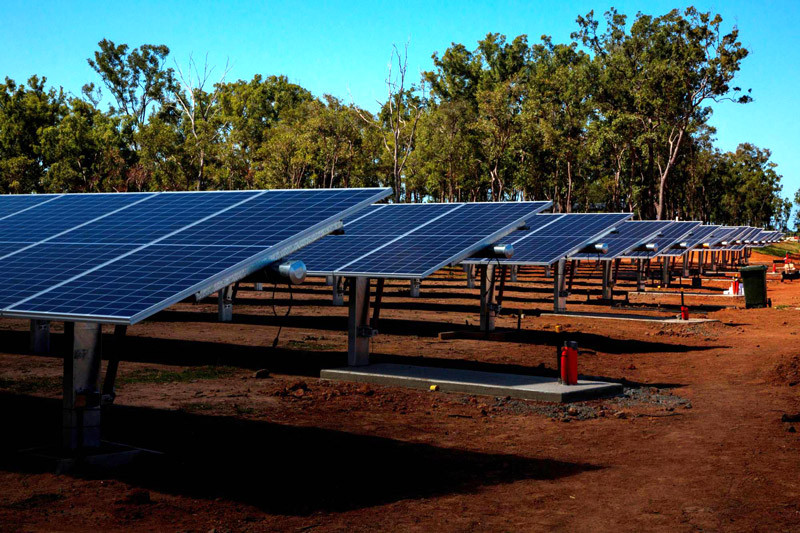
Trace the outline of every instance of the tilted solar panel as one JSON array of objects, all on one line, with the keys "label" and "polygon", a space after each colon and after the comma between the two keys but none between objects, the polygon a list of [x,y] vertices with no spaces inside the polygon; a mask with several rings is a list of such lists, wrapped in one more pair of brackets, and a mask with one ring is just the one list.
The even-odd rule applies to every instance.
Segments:
[{"label": "tilted solar panel", "polygon": [[632,259],[650,259],[657,256],[663,255],[675,246],[680,245],[682,239],[694,229],[700,226],[701,222],[691,221],[675,221],[662,230],[660,236],[652,240],[657,247],[657,251],[634,251],[626,253],[624,257]]},{"label": "tilted solar panel", "polygon": [[46,202],[59,198],[61,195],[54,194],[32,195],[0,195],[0,219],[4,218],[10,215],[21,212]]},{"label": "tilted solar panel", "polygon": [[605,236],[603,240],[608,246],[608,251],[603,255],[598,254],[580,253],[571,255],[570,259],[586,260],[599,259],[609,260],[621,257],[631,250],[643,244],[649,244],[657,237],[662,230],[672,223],[671,221],[627,221],[620,224],[616,231]]},{"label": "tilted solar panel", "polygon": [[722,226],[719,230],[714,232],[711,240],[713,241],[707,249],[709,251],[727,251],[734,244],[734,240],[747,228],[740,226]]},{"label": "tilted solar panel", "polygon": [[376,206],[366,214],[361,213],[345,221],[344,235],[331,235],[304,248],[290,258],[304,260],[310,275],[331,275],[413,279],[426,277],[444,266],[458,262],[512,231],[540,211],[550,206],[550,202],[485,202],[479,203],[411,204],[391,204],[384,207]]},{"label": "tilted solar panel", "polygon": [[[588,244],[595,242],[611,231],[619,224],[631,217],[631,213],[571,213],[567,214],[540,214],[528,221],[529,229],[515,231],[498,242],[498,244],[513,244],[515,253],[512,258],[499,260],[499,264],[512,265],[531,265],[548,266],[569,255],[577,252]],[[474,257],[463,261],[464,264],[485,264],[498,261],[487,257]]]},{"label": "tilted solar panel", "polygon": [[695,248],[704,244],[714,232],[720,228],[720,226],[712,225],[705,226],[699,226],[694,229],[681,240],[685,243],[685,247],[679,248],[675,248],[662,252],[661,255],[668,256],[681,256]]},{"label": "tilted solar panel", "polygon": [[204,296],[256,271],[337,228],[342,218],[389,195],[391,189],[329,189],[318,190],[66,195],[0,220],[0,232],[9,242],[0,243],[0,277],[7,281],[0,290],[0,307],[4,316],[132,324],[190,295]]}]

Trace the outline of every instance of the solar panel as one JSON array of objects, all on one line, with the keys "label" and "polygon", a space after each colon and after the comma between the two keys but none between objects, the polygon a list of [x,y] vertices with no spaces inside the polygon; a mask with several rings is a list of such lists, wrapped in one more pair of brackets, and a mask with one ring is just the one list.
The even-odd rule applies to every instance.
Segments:
[{"label": "solar panel", "polygon": [[304,248],[291,257],[305,261],[309,275],[328,275],[418,279],[426,277],[444,266],[458,262],[507,234],[552,204],[548,202],[483,202],[485,203],[397,204],[374,206],[368,211],[345,220],[345,235],[331,235]]},{"label": "solar panel", "polygon": [[707,225],[703,226],[699,226],[694,229],[681,240],[686,243],[684,248],[673,248],[669,250],[661,252],[660,255],[673,257],[674,256],[681,256],[695,248],[704,244],[713,233],[720,228],[720,226],[712,225]]},{"label": "solar panel", "polygon": [[0,276],[5,282],[0,289],[0,307],[4,316],[133,324],[188,296],[209,294],[277,260],[335,229],[344,217],[389,195],[392,189],[329,189],[318,190],[66,195],[0,220],[0,231],[9,242],[0,243]]},{"label": "solar panel", "polygon": [[651,241],[657,246],[657,251],[634,251],[626,253],[624,257],[632,259],[650,259],[657,256],[663,255],[674,246],[679,245],[682,239],[694,229],[701,225],[701,222],[691,221],[675,221],[661,231],[661,235]]},{"label": "solar panel", "polygon": [[[548,266],[569,255],[577,252],[588,244],[595,242],[611,231],[619,224],[631,217],[631,213],[572,213],[568,214],[539,214],[528,221],[529,229],[517,230],[501,240],[498,244],[512,244],[514,248],[514,257],[507,259],[500,259],[498,263],[509,265],[531,265]],[[484,264],[498,260],[486,257],[464,259],[463,264]]]},{"label": "solar panel", "polygon": [[712,241],[707,251],[725,251],[729,250],[737,236],[741,234],[746,227],[736,226],[723,226],[712,234]]},{"label": "solar panel", "polygon": [[15,214],[60,197],[62,195],[36,195],[27,194],[23,195],[4,195],[0,196],[0,219]]},{"label": "solar panel", "polygon": [[580,253],[571,255],[570,259],[586,260],[597,259],[611,260],[622,256],[626,253],[640,245],[651,243],[659,234],[664,229],[673,222],[669,221],[627,221],[620,224],[615,232],[609,234],[603,237],[603,241],[608,245],[608,251],[604,254],[600,254]]},{"label": "solar panel", "polygon": [[744,227],[742,231],[734,238],[733,243],[726,248],[730,251],[740,251],[744,249],[749,241],[750,237],[760,230],[750,227]]}]

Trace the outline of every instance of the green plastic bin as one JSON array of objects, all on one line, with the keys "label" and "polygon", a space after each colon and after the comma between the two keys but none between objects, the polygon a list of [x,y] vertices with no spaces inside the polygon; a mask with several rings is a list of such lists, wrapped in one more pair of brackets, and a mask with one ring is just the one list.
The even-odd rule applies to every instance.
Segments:
[{"label": "green plastic bin", "polygon": [[766,279],[767,267],[762,265],[750,266],[741,268],[740,272],[744,289],[746,308],[757,308],[766,307],[768,302]]}]

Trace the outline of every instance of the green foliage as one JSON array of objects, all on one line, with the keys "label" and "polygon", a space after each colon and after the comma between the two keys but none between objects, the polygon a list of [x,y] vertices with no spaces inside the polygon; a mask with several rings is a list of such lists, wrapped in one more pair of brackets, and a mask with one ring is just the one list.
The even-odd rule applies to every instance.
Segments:
[{"label": "green foliage", "polygon": [[169,47],[147,44],[134,48],[103,39],[88,63],[98,75],[100,89],[88,82],[81,98],[69,98],[34,75],[24,86],[8,79],[0,86],[0,193],[40,192],[386,186],[395,188],[395,201],[461,201],[550,199],[559,211],[627,210],[642,218],[683,218],[715,223],[786,227],[792,205],[781,197],[781,180],[768,149],[744,143],[730,154],[715,149],[709,102],[747,103],[751,97],[734,83],[747,52],[735,27],[725,32],[720,16],[690,8],[657,16],[640,13],[631,19],[611,8],[600,21],[591,13],[578,17],[576,31],[567,43],[554,43],[548,35],[533,43],[523,34],[513,39],[491,32],[472,47],[457,43],[433,57],[433,70],[423,73],[419,84],[407,78],[405,56],[394,47],[386,80],[388,95],[375,114],[326,94],[319,97],[281,75],[256,75],[250,80],[225,81],[226,71],[215,84],[210,82],[208,65],[199,70],[191,59],[188,72],[167,67]]}]

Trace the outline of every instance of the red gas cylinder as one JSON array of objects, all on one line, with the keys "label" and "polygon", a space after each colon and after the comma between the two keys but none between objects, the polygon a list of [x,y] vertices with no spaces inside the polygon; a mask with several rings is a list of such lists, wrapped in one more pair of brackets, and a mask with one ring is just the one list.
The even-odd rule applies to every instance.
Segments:
[{"label": "red gas cylinder", "polygon": [[577,364],[578,354],[576,343],[569,343],[569,345],[562,348],[561,355],[561,380],[564,385],[573,385],[577,384],[578,380]]},{"label": "red gas cylinder", "polygon": [[686,306],[681,306],[680,310],[681,312],[681,319],[684,320],[688,320],[689,318],[689,308]]},{"label": "red gas cylinder", "polygon": [[733,295],[735,296],[739,294],[739,281],[737,277],[733,282]]}]

